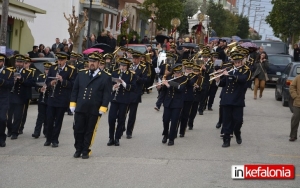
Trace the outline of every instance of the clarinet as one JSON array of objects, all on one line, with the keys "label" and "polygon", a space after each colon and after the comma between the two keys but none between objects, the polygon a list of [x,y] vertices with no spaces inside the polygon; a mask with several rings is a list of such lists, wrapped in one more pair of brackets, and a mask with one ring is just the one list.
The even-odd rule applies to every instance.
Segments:
[{"label": "clarinet", "polygon": [[[11,93],[14,93],[14,91],[16,80],[14,78],[14,84],[12,88]],[[18,66],[16,69],[17,74],[18,73],[19,73],[20,70]]]},{"label": "clarinet", "polygon": [[[114,96],[113,101],[116,101],[116,98],[118,94],[119,87],[117,89]],[[120,80],[123,74],[122,70],[119,76],[119,78]],[[118,86],[121,86],[120,85],[120,83],[118,83]]]},{"label": "clarinet", "polygon": [[[45,94],[47,89],[47,86],[42,86],[45,87],[45,91],[43,92],[42,101],[40,102],[45,103],[44,98],[45,98]],[[46,77],[44,83],[45,84],[46,84],[47,76]]]},{"label": "clarinet", "polygon": [[[51,98],[54,98],[54,95],[57,83],[57,79],[56,82],[54,86],[53,85],[53,89],[52,93]],[[56,78],[58,76],[60,72],[60,68],[59,67],[56,75]]]}]

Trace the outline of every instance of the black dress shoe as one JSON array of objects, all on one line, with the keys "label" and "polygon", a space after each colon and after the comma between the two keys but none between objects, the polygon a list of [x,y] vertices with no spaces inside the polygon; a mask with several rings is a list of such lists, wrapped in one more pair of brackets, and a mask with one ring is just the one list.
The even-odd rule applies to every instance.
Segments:
[{"label": "black dress shoe", "polygon": [[218,130],[221,126],[221,123],[218,122],[216,125],[216,127]]},{"label": "black dress shoe", "polygon": [[184,135],[182,134],[180,134],[179,137],[184,137]]},{"label": "black dress shoe", "polygon": [[108,141],[107,146],[111,146],[115,144],[115,143],[114,139],[109,139],[109,143]]},{"label": "black dress shoe", "polygon": [[298,139],[296,138],[290,138],[289,141],[293,141],[292,142]]},{"label": "black dress shoe", "polygon": [[11,135],[11,132],[7,132],[7,137],[11,137],[12,133]]},{"label": "black dress shoe", "polygon": [[162,143],[166,143],[167,141],[167,136],[164,136],[162,140]]},{"label": "black dress shoe", "polygon": [[127,135],[126,137],[127,139],[131,139],[132,137],[132,135]]},{"label": "black dress shoe", "polygon": [[199,111],[199,115],[203,115],[203,111]]},{"label": "black dress shoe", "polygon": [[73,156],[75,158],[79,158],[81,156],[81,152],[80,151],[76,151]]},{"label": "black dress shoe", "polygon": [[193,130],[193,127],[190,127],[187,129],[192,130]]},{"label": "black dress shoe", "polygon": [[240,135],[238,137],[236,134],[236,141],[239,145],[240,144],[242,143],[242,139]]},{"label": "black dress shoe", "polygon": [[230,139],[224,138],[223,139],[223,143],[222,147],[229,147],[230,145]]},{"label": "black dress shoe", "polygon": [[39,135],[35,134],[32,134],[32,137],[37,138],[35,139],[39,138]]},{"label": "black dress shoe", "polygon": [[223,138],[224,136],[224,134],[220,134],[220,137]]},{"label": "black dress shoe", "polygon": [[87,154],[82,154],[82,159],[88,159],[89,157],[89,155]]},{"label": "black dress shoe", "polygon": [[210,107],[209,106],[208,111],[212,111],[214,110]]},{"label": "black dress shoe", "polygon": [[120,145],[119,140],[120,139],[115,139],[115,146],[119,146]]},{"label": "black dress shoe", "polygon": [[17,139],[19,137],[16,135],[12,135],[11,138],[11,140]]},{"label": "black dress shoe", "polygon": [[72,116],[74,114],[72,112],[68,112],[68,115]]},{"label": "black dress shoe", "polygon": [[19,130],[19,134],[23,134],[23,130]]},{"label": "black dress shoe", "polygon": [[174,141],[169,140],[168,145],[169,146],[170,146],[174,145]]},{"label": "black dress shoe", "polygon": [[1,142],[0,145],[0,147],[5,147],[6,145],[6,143],[5,142]]},{"label": "black dress shoe", "polygon": [[58,147],[58,143],[52,143],[52,147]]},{"label": "black dress shoe", "polygon": [[51,144],[51,142],[47,142],[47,140],[44,144],[44,146],[50,146]]}]

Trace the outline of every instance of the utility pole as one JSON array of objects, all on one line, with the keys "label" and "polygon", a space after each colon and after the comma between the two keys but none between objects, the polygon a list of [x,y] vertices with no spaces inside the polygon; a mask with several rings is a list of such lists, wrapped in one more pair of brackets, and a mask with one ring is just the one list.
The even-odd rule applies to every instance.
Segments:
[{"label": "utility pole", "polygon": [[2,0],[2,15],[1,20],[0,37],[0,46],[5,46],[6,48],[6,44],[7,28],[8,16],[9,0]]},{"label": "utility pole", "polygon": [[243,0],[242,9],[241,15],[243,16],[245,5],[245,0]]}]

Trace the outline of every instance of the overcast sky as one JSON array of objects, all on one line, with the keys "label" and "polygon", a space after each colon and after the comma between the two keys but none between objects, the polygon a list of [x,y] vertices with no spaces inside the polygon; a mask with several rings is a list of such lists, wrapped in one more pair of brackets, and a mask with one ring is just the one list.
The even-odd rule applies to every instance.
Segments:
[{"label": "overcast sky", "polygon": [[[260,11],[255,13],[258,15],[264,15],[262,16],[257,16],[256,19],[254,28],[258,33],[259,31],[260,20],[265,18],[269,13],[272,9],[272,5],[273,6],[270,1],[271,0],[252,0],[251,5],[250,15],[249,19],[250,23],[250,27],[254,27],[253,26],[255,11],[256,7],[265,7],[263,8],[258,8],[256,9]],[[275,37],[272,28],[264,21],[262,21],[261,24],[260,31],[260,35],[262,35],[262,39],[264,40],[266,38],[279,39]],[[239,13],[242,13],[242,9],[243,3],[245,3],[244,14],[244,15],[248,16],[248,8],[250,4],[250,0],[239,0]]]}]

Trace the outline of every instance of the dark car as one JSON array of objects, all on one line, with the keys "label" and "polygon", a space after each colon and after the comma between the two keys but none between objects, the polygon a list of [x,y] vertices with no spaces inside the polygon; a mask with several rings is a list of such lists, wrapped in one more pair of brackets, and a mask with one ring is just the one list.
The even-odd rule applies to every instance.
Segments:
[{"label": "dark car", "polygon": [[[44,62],[52,62],[50,63],[55,64],[55,58],[31,58],[32,64],[31,63],[31,68],[35,68],[36,69],[35,74],[35,78],[34,78],[36,81],[39,75],[44,73]],[[37,101],[38,97],[39,99],[39,94],[35,89],[35,87],[32,87],[32,97],[31,101]]]},{"label": "dark car", "polygon": [[258,47],[262,46],[267,54],[289,54],[288,51],[288,45],[286,43],[277,41],[273,41],[265,40],[266,41],[259,40],[255,40],[251,42],[255,43]]},{"label": "dark car", "polygon": [[280,76],[277,81],[275,91],[275,99],[279,101],[281,100],[283,106],[291,106],[292,102],[289,91],[289,87],[293,80],[297,75],[297,69],[299,74],[300,63],[298,62],[293,62],[288,64],[282,73],[280,72],[276,72],[278,73],[276,74]]},{"label": "dark car", "polygon": [[267,75],[268,73],[269,81],[265,84],[271,85],[275,85],[277,81],[280,76],[279,76],[275,73],[280,72],[282,73],[287,65],[292,62],[293,62],[293,57],[289,55],[277,54],[268,54],[269,65],[269,69],[267,71]]}]

